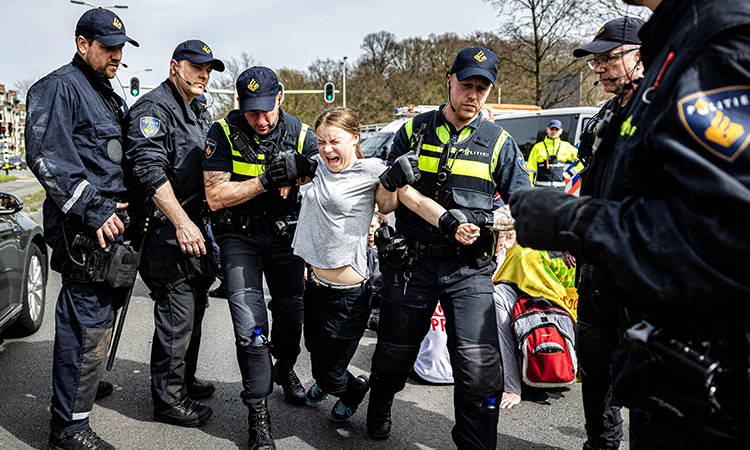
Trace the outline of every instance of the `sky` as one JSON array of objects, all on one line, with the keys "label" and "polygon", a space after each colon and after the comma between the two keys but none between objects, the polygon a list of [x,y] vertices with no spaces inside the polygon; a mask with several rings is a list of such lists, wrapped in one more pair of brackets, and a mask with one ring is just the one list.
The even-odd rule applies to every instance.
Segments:
[{"label": "sky", "polygon": [[[208,44],[217,58],[227,60],[247,52],[258,63],[275,69],[286,68],[304,70],[317,59],[341,60],[346,55],[349,62],[355,62],[361,55],[360,45],[367,34],[384,30],[392,32],[399,41],[409,37],[425,37],[451,32],[464,36],[475,31],[498,31],[501,21],[491,4],[482,0],[248,0],[199,1],[195,0],[109,0],[101,5],[92,0],[98,6],[127,5],[129,9],[114,9],[124,24],[128,35],[140,43],[138,48],[126,44],[122,61],[140,78],[142,85],[156,85],[167,78],[170,57],[177,44],[188,39],[199,39]],[[71,3],[67,0],[0,0],[2,11],[0,15],[0,83],[11,89],[17,81],[41,77],[70,61],[75,52],[74,31],[79,17],[90,7]],[[117,74],[124,85],[132,75],[121,67]],[[139,72],[149,67],[151,72]]]}]

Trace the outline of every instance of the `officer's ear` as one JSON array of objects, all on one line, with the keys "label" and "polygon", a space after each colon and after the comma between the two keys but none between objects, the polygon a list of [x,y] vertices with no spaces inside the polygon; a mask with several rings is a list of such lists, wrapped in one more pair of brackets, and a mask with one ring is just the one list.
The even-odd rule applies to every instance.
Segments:
[{"label": "officer's ear", "polygon": [[279,91],[276,98],[277,98],[278,104],[281,105],[283,98],[282,93],[283,92]]},{"label": "officer's ear", "polygon": [[176,72],[178,63],[176,60],[172,59],[171,61],[170,59],[170,74],[172,75],[176,75]]}]

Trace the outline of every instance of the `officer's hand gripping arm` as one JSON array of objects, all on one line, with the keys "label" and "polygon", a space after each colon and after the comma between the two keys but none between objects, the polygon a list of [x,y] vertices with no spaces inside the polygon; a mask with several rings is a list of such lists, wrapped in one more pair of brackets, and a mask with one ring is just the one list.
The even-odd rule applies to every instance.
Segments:
[{"label": "officer's hand gripping arm", "polygon": [[383,187],[390,192],[394,192],[399,188],[412,184],[420,179],[421,173],[419,169],[419,157],[412,151],[397,158],[394,162],[380,177],[380,181]]}]

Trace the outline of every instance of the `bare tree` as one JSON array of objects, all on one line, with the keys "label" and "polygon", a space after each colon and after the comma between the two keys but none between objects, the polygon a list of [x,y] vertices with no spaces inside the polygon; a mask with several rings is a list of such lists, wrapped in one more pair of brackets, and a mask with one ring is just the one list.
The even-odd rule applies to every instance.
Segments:
[{"label": "bare tree", "polygon": [[25,102],[26,95],[31,86],[39,79],[37,78],[27,78],[16,81],[13,85],[13,90],[17,92],[18,98],[20,101]]},{"label": "bare tree", "polygon": [[[243,71],[258,64],[254,58],[245,52],[242,52],[239,58],[232,58],[225,61],[225,71],[220,73],[216,72],[212,73],[213,82],[211,84],[217,87],[218,89],[235,90],[236,80]],[[220,95],[212,95],[213,102],[209,104],[211,108],[212,115],[215,120],[225,117],[228,112],[231,111],[234,99],[233,96],[224,94]]]},{"label": "bare tree", "polygon": [[371,72],[380,76],[386,77],[391,69],[398,50],[398,44],[395,34],[385,31],[381,31],[376,33],[371,33],[365,36],[361,48],[364,52],[361,59],[360,64],[369,66]]},{"label": "bare tree", "polygon": [[571,43],[583,41],[590,28],[586,19],[593,0],[489,0],[506,20],[502,28],[511,46],[511,51],[498,56],[504,62],[532,75],[534,79],[534,103],[544,107],[554,106],[546,103],[543,93],[543,74],[554,78],[563,77],[565,73],[580,71],[584,65],[570,56],[562,58],[557,50],[561,47],[569,47]]}]

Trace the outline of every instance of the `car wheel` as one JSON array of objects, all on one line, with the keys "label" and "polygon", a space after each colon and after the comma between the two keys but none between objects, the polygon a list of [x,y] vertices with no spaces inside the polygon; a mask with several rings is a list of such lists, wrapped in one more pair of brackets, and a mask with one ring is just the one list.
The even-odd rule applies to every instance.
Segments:
[{"label": "car wheel", "polygon": [[43,319],[45,308],[45,304],[47,276],[47,269],[44,256],[38,245],[31,243],[29,250],[29,255],[26,265],[26,277],[24,281],[23,295],[22,297],[23,305],[22,310],[14,325],[14,331],[18,334],[27,336],[37,331],[41,326]]}]

